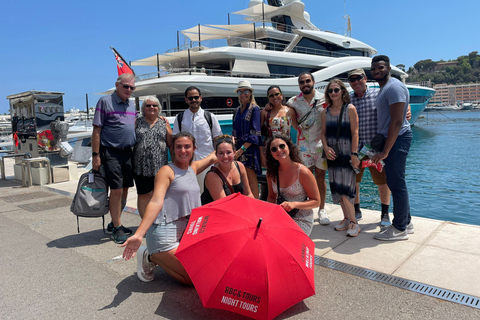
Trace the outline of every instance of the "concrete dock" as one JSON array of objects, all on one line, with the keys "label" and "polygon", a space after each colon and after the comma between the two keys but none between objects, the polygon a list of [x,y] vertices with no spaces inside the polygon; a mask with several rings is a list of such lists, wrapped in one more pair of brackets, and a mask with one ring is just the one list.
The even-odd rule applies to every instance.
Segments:
[{"label": "concrete dock", "polygon": [[[0,319],[246,319],[222,310],[204,309],[194,289],[177,284],[160,267],[155,270],[155,282],[143,283],[136,278],[136,259],[109,263],[108,260],[121,254],[123,250],[103,233],[100,218],[90,219],[80,218],[80,233],[77,233],[76,218],[69,210],[71,199],[76,190],[77,180],[34,187],[22,187],[20,181],[12,180],[14,163],[7,160],[6,171],[7,180],[0,180],[0,222],[4,230],[0,265]],[[415,232],[408,241],[384,242],[374,240],[373,235],[379,231],[379,212],[362,209],[364,218],[360,222],[361,231],[358,237],[351,238],[333,229],[333,225],[342,219],[340,206],[326,205],[332,224],[328,226],[315,225],[311,237],[316,245],[316,255],[322,258],[425,284],[475,297],[480,297],[480,227],[414,217]],[[315,266],[316,294],[282,313],[277,319],[421,319],[480,319],[480,306],[472,307],[435,298],[320,266]],[[136,192],[132,187],[127,202],[127,211],[122,216],[123,224],[135,230],[141,219],[134,213],[136,205]]]}]

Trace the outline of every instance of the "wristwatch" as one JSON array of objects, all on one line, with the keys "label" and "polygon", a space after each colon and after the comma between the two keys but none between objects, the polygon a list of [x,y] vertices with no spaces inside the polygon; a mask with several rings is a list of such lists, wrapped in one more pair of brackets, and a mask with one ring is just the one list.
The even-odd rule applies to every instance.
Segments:
[{"label": "wristwatch", "polygon": [[97,156],[100,154],[97,152],[92,152],[92,156]]},{"label": "wristwatch", "polygon": [[358,156],[358,153],[356,152],[351,152],[351,156],[352,155]]}]

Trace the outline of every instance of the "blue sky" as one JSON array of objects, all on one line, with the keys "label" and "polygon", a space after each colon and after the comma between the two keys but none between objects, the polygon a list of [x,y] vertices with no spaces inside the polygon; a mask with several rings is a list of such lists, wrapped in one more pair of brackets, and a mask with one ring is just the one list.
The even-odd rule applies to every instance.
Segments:
[{"label": "blue sky", "polygon": [[[76,108],[86,110],[85,94],[89,93],[89,105],[94,106],[100,96],[94,94],[113,87],[117,74],[115,61],[110,46],[114,46],[128,62],[161,53],[176,46],[176,32],[199,24],[227,24],[228,14],[248,7],[249,0],[157,1],[99,1],[7,0],[2,3],[2,17],[0,21],[0,41],[2,45],[0,57],[4,78],[0,87],[0,113],[9,112],[6,96],[30,90],[59,91],[65,93],[64,100],[65,109]],[[476,51],[480,51],[480,42],[478,20],[479,2],[463,0],[452,1],[412,0],[346,0],[346,12],[351,17],[352,37],[371,45],[380,53],[390,56],[392,64],[403,64],[408,67],[423,59],[447,60]],[[317,0],[303,0],[313,22],[318,28],[344,34],[344,0],[321,1]],[[145,67],[134,67],[136,74],[149,73],[152,69]],[[243,23],[242,16],[230,15],[230,23]]]}]

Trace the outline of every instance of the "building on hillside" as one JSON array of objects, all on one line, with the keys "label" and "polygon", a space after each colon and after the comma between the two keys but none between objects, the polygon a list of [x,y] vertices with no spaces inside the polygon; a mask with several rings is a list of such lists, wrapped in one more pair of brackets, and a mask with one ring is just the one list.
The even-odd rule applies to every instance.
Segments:
[{"label": "building on hillside", "polygon": [[465,102],[480,103],[480,83],[476,83],[474,84],[463,84],[457,85],[437,84],[432,87],[436,90],[435,94],[432,98],[429,103],[429,105],[454,105],[460,101]]}]

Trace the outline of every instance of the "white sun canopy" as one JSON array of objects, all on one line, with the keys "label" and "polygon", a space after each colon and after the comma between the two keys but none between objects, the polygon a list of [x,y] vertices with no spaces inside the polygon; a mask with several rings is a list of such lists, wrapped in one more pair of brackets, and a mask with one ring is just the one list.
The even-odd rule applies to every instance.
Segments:
[{"label": "white sun canopy", "polygon": [[238,25],[209,25],[205,26],[201,25],[189,28],[181,31],[181,33],[188,37],[192,41],[198,41],[216,39],[222,39],[231,36],[237,36],[254,30],[254,24],[240,24]]}]

